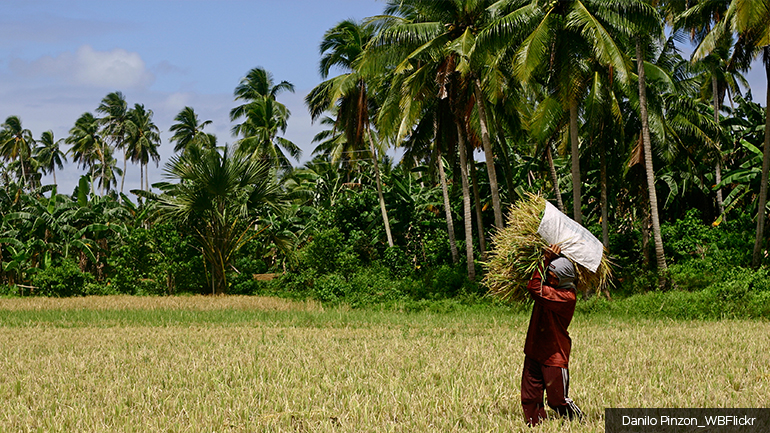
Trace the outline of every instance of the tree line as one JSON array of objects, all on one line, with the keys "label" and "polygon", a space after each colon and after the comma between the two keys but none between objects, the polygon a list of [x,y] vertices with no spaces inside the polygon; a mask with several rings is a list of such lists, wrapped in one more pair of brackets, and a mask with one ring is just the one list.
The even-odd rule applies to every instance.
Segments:
[{"label": "tree line", "polygon": [[[494,230],[504,226],[505,208],[529,191],[543,193],[579,223],[595,228],[611,254],[617,254],[613,240],[635,231],[639,263],[657,271],[659,287],[668,285],[668,262],[662,224],[675,222],[697,208],[704,222],[717,226],[749,217],[756,226],[750,263],[755,268],[766,262],[764,241],[770,147],[767,108],[753,102],[744,76],[754,59],[761,56],[770,81],[770,1],[709,1],[503,0],[387,1],[382,14],[362,21],[344,20],[327,31],[319,45],[321,82],[304,99],[313,119],[329,128],[315,136],[315,159],[296,169],[291,162],[299,159],[300,147],[283,137],[291,113],[277,98],[294,87],[260,67],[250,70],[234,90],[233,145],[220,145],[190,106],[180,110],[171,129],[175,154],[164,168],[165,181],[155,185],[160,193],[149,191],[148,164],[159,161],[160,134],[149,110],[139,103],[129,108],[121,91],[107,94],[93,114],[84,112],[63,140],[46,131],[36,140],[15,115],[7,118],[0,131],[0,154],[3,158],[3,270],[6,283],[25,282],[47,261],[71,259],[70,248],[76,249],[80,269],[101,278],[110,265],[98,261],[134,227],[144,230],[169,224],[194,242],[212,292],[227,292],[244,254],[258,254],[268,270],[294,270],[312,255],[314,241],[336,239],[332,229],[341,230],[345,241],[357,244],[354,255],[384,258],[395,250],[417,270],[438,238],[445,246],[430,263],[465,263],[467,279],[474,281]],[[71,197],[42,196],[53,187],[40,185],[41,173],[55,173],[68,154],[86,173]],[[57,209],[69,218],[86,207],[113,200],[116,220],[101,215],[99,222],[67,220],[67,229],[51,230]],[[136,206],[123,194],[123,175],[128,159],[142,167],[142,188],[131,192],[140,200]],[[394,167],[384,151],[395,146],[403,151],[403,159]],[[697,48],[686,59],[678,47],[689,40]],[[47,246],[56,235],[68,239],[67,248]],[[123,151],[122,171],[113,153]],[[41,232],[20,230],[22,223]]]}]

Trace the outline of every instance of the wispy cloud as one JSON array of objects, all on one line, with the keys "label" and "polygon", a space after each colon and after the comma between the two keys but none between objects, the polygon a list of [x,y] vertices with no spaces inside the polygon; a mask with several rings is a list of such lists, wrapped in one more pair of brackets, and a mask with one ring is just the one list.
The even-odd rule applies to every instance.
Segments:
[{"label": "wispy cloud", "polygon": [[66,83],[90,87],[105,88],[137,89],[146,88],[154,82],[155,76],[147,67],[141,56],[135,52],[129,52],[120,48],[116,48],[110,51],[98,51],[87,45],[83,45],[74,52],[64,52],[54,57],[50,56],[44,56],[30,62],[20,59],[15,59],[10,62],[10,68],[13,73],[20,76],[37,76],[57,80]]}]

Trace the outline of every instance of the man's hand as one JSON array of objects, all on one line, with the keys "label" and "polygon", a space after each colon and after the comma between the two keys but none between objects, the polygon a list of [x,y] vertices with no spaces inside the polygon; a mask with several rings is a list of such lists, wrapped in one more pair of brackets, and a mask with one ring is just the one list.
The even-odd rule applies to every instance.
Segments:
[{"label": "man's hand", "polygon": [[544,254],[547,259],[552,260],[559,256],[560,252],[561,252],[561,248],[559,245],[553,244],[546,248]]}]

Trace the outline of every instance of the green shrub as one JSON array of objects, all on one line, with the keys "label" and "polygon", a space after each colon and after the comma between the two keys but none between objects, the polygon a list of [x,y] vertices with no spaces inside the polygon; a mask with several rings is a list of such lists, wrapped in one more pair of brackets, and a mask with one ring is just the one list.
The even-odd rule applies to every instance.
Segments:
[{"label": "green shrub", "polygon": [[56,265],[42,269],[35,273],[32,278],[32,285],[37,288],[31,293],[36,295],[57,297],[76,296],[88,295],[92,284],[95,284],[95,277],[89,273],[81,272],[77,264],[70,260],[64,260]]},{"label": "green shrub", "polygon": [[327,274],[319,277],[315,282],[313,289],[315,299],[325,302],[335,303],[345,298],[346,295],[350,292],[351,288],[350,284],[342,277],[336,274]]},{"label": "green shrub", "polygon": [[409,259],[404,250],[398,246],[386,248],[384,253],[383,262],[388,268],[393,277],[402,278],[412,275],[413,267],[409,260]]},{"label": "green shrub", "polygon": [[234,268],[238,270],[228,273],[228,282],[229,286],[228,293],[235,295],[250,295],[254,294],[260,290],[262,282],[254,279],[254,274],[262,274],[267,272],[267,265],[263,260],[246,255],[242,256],[235,260]]},{"label": "green shrub", "polygon": [[339,258],[340,254],[344,249],[344,239],[342,233],[336,228],[332,228],[320,232],[315,235],[312,240],[302,251],[300,259],[303,264],[321,274],[325,274],[333,272],[339,267]]},{"label": "green shrub", "polygon": [[201,256],[194,246],[190,237],[184,235],[171,224],[158,224],[146,229],[139,227],[130,229],[123,242],[114,249],[109,260],[110,272],[109,282],[117,293],[143,295],[153,295],[174,294],[180,292],[208,293],[209,289]]}]

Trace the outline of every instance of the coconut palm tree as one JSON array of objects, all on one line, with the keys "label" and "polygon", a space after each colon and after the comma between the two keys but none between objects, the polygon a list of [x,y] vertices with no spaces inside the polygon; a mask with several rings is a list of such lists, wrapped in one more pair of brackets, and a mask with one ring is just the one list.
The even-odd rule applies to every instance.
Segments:
[{"label": "coconut palm tree", "polygon": [[[81,115],[76,121],[74,126],[69,130],[69,135],[64,141],[72,146],[68,151],[72,156],[74,161],[78,163],[81,168],[88,169],[90,172],[92,194],[94,191],[94,171],[98,164],[102,170],[105,170],[107,166],[105,158],[109,146],[104,140],[102,136],[98,119],[94,117],[92,113],[86,112]],[[101,178],[106,178],[102,171]]]},{"label": "coconut palm tree", "polygon": [[21,184],[29,187],[30,177],[32,149],[35,143],[35,141],[30,130],[23,128],[21,120],[18,116],[9,116],[0,127],[0,155],[7,161],[19,161]]},{"label": "coconut palm tree", "polygon": [[389,247],[394,245],[388,216],[383,195],[378,156],[372,131],[370,110],[374,108],[375,104],[368,94],[369,87],[367,78],[355,69],[355,62],[359,61],[366,45],[374,35],[375,28],[350,20],[344,20],[326,32],[320,46],[321,57],[320,70],[322,78],[326,79],[329,75],[331,68],[336,67],[345,72],[336,77],[326,80],[314,88],[305,100],[311,112],[311,117],[314,121],[325,111],[336,110],[337,117],[335,127],[344,133],[347,148],[355,155],[360,155],[359,151],[367,149],[366,141],[374,169],[380,207]]},{"label": "coconut palm tree", "polygon": [[185,152],[191,147],[195,147],[201,149],[213,148],[216,144],[216,137],[203,131],[205,127],[211,124],[211,120],[200,122],[197,114],[192,107],[185,106],[177,115],[174,119],[175,123],[168,130],[174,134],[170,139],[171,142],[175,143],[174,152]]},{"label": "coconut palm tree", "polygon": [[[436,137],[453,136],[457,146],[454,150],[459,154],[465,220],[466,250],[469,278],[474,278],[472,228],[466,146],[473,141],[457,134],[472,134],[471,113],[474,107],[478,110],[483,123],[487,121],[484,110],[485,99],[478,96],[477,81],[471,70],[469,60],[474,35],[481,31],[489,17],[488,8],[492,2],[481,0],[455,0],[444,2],[421,0],[389,1],[384,15],[377,24],[383,28],[369,45],[362,59],[363,71],[374,73],[391,70],[396,76],[391,84],[391,97],[386,100],[378,121],[386,131],[390,128],[398,143],[408,135],[411,128],[418,123],[426,108],[439,108],[437,101],[447,100],[454,125],[442,122],[434,123],[447,131],[436,131]],[[491,146],[487,135],[484,147],[493,198],[496,225],[502,226],[502,214]],[[482,143],[485,139],[486,125],[481,125]],[[446,141],[437,140],[437,144],[448,145]]]},{"label": "coconut palm tree", "polygon": [[246,152],[252,157],[270,161],[276,166],[288,170],[291,166],[290,157],[298,161],[302,151],[296,144],[285,138],[277,136],[279,132],[285,133],[290,112],[284,105],[268,97],[264,97],[253,101],[246,105],[243,111],[244,121],[235,125],[232,129],[233,135],[242,137],[237,142],[239,152]]},{"label": "coconut palm tree", "polygon": [[235,101],[245,101],[245,103],[233,108],[230,113],[231,120],[235,120],[245,116],[248,104],[251,102],[264,98],[275,100],[277,95],[285,91],[294,92],[294,85],[286,81],[282,81],[276,85],[272,74],[263,68],[257,67],[250,70],[240,81],[234,91]]},{"label": "coconut palm tree", "polygon": [[53,176],[54,185],[57,185],[56,172],[56,167],[63,170],[63,163],[66,162],[66,154],[60,150],[61,145],[64,141],[64,139],[55,140],[53,131],[49,130],[42,133],[39,141],[37,142],[39,146],[35,149],[35,157],[44,173],[51,173]]},{"label": "coconut palm tree", "polygon": [[762,176],[759,194],[756,237],[752,257],[752,265],[757,268],[761,262],[761,250],[764,237],[768,188],[768,174],[770,170],[770,27],[768,23],[770,19],[770,0],[757,0],[751,1],[731,0],[723,19],[718,21],[705,36],[693,54],[693,58],[697,60],[703,58],[716,49],[721,38],[728,33],[733,33],[738,35],[739,40],[745,40],[745,50],[755,56],[761,54],[768,82],[767,93],[765,137],[763,155]]},{"label": "coconut palm tree", "polygon": [[[623,40],[631,36],[632,30],[629,20],[649,16],[655,11],[640,0],[619,1],[565,0],[561,1],[544,1],[508,2],[500,8],[499,16],[479,37],[479,45],[502,48],[513,52],[514,71],[518,79],[524,82],[531,82],[544,78],[544,83],[562,104],[563,110],[569,114],[569,126],[572,163],[573,201],[573,219],[582,224],[581,178],[579,156],[580,147],[578,125],[580,105],[587,91],[591,59],[613,70],[614,78],[627,84],[630,76],[628,61],[622,46]],[[503,44],[510,41],[507,47]]]},{"label": "coconut palm tree", "polygon": [[[125,173],[127,166],[128,155],[127,142],[127,136],[129,128],[128,107],[125,97],[122,92],[116,91],[108,94],[103,98],[95,112],[105,115],[98,121],[103,128],[102,134],[106,141],[112,144],[115,149],[123,150],[123,173]],[[122,195],[125,179],[121,176],[121,185],[120,192]]]},{"label": "coconut palm tree", "polygon": [[280,166],[287,170],[291,165],[286,153],[297,161],[301,154],[301,150],[297,145],[282,137],[278,137],[278,132],[285,133],[288,120],[291,114],[287,108],[276,100],[276,96],[285,91],[294,92],[294,85],[286,81],[275,84],[272,74],[262,68],[258,67],[250,70],[234,90],[235,101],[245,101],[230,111],[230,121],[245,120],[232,128],[233,135],[242,137],[238,142],[239,151],[247,152],[254,156],[258,156],[266,160],[272,160],[276,166]]},{"label": "coconut palm tree", "polygon": [[[372,57],[380,56],[393,63],[394,73],[420,76],[430,70],[435,72],[440,65],[444,65],[441,74],[433,77],[440,82],[447,79],[448,73],[459,72],[472,99],[479,114],[480,132],[489,179],[496,226],[502,227],[503,221],[499,191],[486,109],[487,101],[480,89],[484,71],[476,65],[484,62],[473,62],[471,58],[475,45],[475,37],[488,23],[491,17],[489,10],[493,2],[488,0],[455,0],[440,2],[425,0],[393,1],[389,2],[385,9],[386,17],[381,19],[384,28],[373,42]],[[446,86],[440,86],[441,93],[438,97],[446,97]],[[481,59],[485,59],[485,55],[477,55]]]},{"label": "coconut palm tree", "polygon": [[115,149],[110,146],[105,146],[102,151],[103,153],[101,160],[97,160],[94,169],[97,183],[101,191],[108,192],[114,188],[116,188],[118,184],[117,178],[121,177],[125,174],[117,165],[118,161],[114,156]]},{"label": "coconut palm tree", "polygon": [[157,164],[161,160],[157,148],[161,145],[161,140],[158,128],[152,120],[153,114],[153,110],[146,110],[143,104],[135,104],[133,108],[128,112],[127,116],[130,121],[126,139],[128,154],[133,163],[139,163],[141,168],[140,175],[140,187],[148,192],[150,188],[149,184],[148,165],[151,160]]},{"label": "coconut palm tree", "polygon": [[[732,103],[733,94],[742,94],[739,85],[749,88],[748,83],[740,72],[745,71],[750,67],[751,53],[746,50],[744,38],[736,40],[732,33],[723,33],[716,42],[713,50],[705,56],[696,61],[695,57],[692,58],[694,64],[701,65],[703,79],[701,90],[701,98],[711,100],[714,120],[719,123],[720,118],[719,114],[726,95]],[[676,16],[674,22],[674,27],[689,32],[691,41],[699,45],[709,33],[714,26],[725,17],[729,3],[724,1],[697,2]],[[722,158],[719,153],[715,159],[715,180],[717,184],[721,183],[722,171]],[[717,206],[721,217],[724,211],[722,188],[718,188],[716,192]]]},{"label": "coconut palm tree", "polygon": [[660,228],[658,204],[655,182],[655,174],[653,166],[652,151],[646,90],[646,79],[644,63],[644,56],[642,48],[642,39],[640,35],[636,40],[636,54],[639,100],[639,114],[642,126],[641,132],[643,147],[644,161],[650,205],[651,218],[658,270],[661,272],[660,277],[660,285],[664,286],[666,281],[665,274],[667,267]]}]

